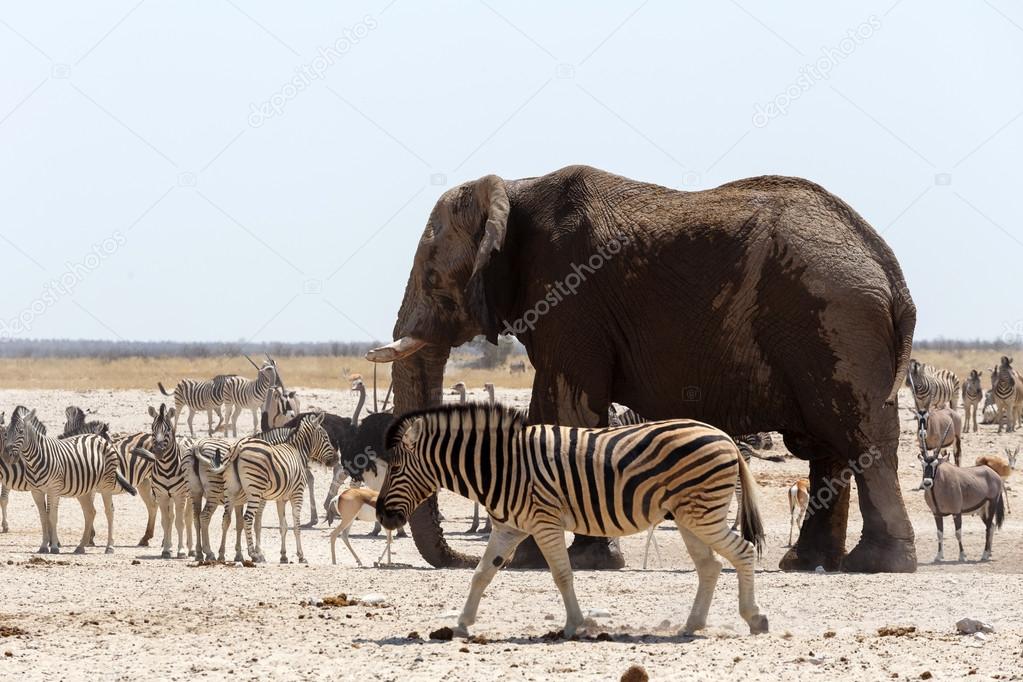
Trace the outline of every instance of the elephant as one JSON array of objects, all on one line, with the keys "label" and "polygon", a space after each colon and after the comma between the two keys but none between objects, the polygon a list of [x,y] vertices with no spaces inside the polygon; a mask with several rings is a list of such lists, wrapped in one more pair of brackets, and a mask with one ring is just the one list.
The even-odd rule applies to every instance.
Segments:
[{"label": "elephant", "polygon": [[[392,363],[396,414],[440,403],[443,371],[451,349],[481,334],[494,344],[500,334],[512,334],[524,345],[535,372],[528,422],[595,427],[607,424],[609,403],[627,404],[649,419],[688,418],[712,424],[728,433],[780,432],[790,453],[809,462],[811,508],[798,541],[781,560],[783,570],[825,569],[864,572],[913,572],[916,567],[914,537],[897,480],[898,391],[907,373],[917,312],[895,255],[873,228],[847,204],[818,185],[800,178],[767,175],[734,181],[712,189],[687,192],[627,179],[592,167],[572,166],[538,177],[507,181],[493,174],[448,190],[437,200],[418,245],[390,344],[369,351],[367,359]],[[435,496],[412,515],[411,528],[417,547],[433,566],[472,566],[476,560],[451,550],[442,537]],[[850,478],[856,481],[864,528],[857,546],[845,553]]]}]

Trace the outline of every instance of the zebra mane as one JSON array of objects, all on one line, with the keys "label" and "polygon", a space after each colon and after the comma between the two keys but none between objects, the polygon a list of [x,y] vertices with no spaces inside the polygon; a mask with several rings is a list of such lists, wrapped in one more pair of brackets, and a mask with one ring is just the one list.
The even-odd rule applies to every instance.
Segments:
[{"label": "zebra mane", "polygon": [[525,426],[525,413],[518,409],[498,403],[493,404],[470,402],[468,403],[454,403],[425,409],[406,412],[397,418],[388,429],[385,439],[385,452],[380,455],[385,462],[390,461],[391,451],[399,444],[406,429],[415,419],[422,417],[429,423],[431,417],[469,416],[477,426],[488,426],[496,420],[501,420],[508,429],[519,430]]}]

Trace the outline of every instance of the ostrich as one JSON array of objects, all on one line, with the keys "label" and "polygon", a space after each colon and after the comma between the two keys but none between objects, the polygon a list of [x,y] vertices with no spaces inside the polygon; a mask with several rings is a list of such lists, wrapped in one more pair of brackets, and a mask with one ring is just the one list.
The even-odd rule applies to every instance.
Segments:
[{"label": "ostrich", "polygon": [[363,381],[361,375],[354,375],[352,378],[351,390],[359,394],[359,398],[351,420],[353,426],[358,428],[360,415],[366,400],[366,389]]}]

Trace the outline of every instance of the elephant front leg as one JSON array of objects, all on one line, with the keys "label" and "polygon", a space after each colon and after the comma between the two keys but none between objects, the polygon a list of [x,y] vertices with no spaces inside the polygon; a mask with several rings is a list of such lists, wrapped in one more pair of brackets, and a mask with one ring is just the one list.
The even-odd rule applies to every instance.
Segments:
[{"label": "elephant front leg", "polygon": [[914,531],[907,514],[898,481],[896,442],[881,448],[862,448],[855,463],[855,473],[860,510],[863,521],[863,532],[859,542],[844,559],[842,566],[845,571],[870,573],[883,572],[902,573],[915,572],[917,563],[914,541]]},{"label": "elephant front leg", "polygon": [[[844,552],[849,500],[848,478],[843,478],[843,474],[849,475],[842,463],[830,457],[810,460],[810,499],[803,524],[796,542],[780,561],[779,567],[785,571],[813,570],[819,565],[830,571],[839,570]],[[786,444],[792,449],[791,441],[786,440]]]}]

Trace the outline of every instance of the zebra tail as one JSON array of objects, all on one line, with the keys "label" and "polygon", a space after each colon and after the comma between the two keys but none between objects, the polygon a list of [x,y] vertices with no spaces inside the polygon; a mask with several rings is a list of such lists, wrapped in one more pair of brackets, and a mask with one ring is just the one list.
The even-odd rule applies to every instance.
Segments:
[{"label": "zebra tail", "polygon": [[128,480],[122,475],[120,471],[115,472],[117,482],[123,489],[126,492],[133,496],[137,496],[137,491],[134,486],[132,486]]},{"label": "zebra tail", "polygon": [[161,382],[158,382],[158,385],[159,389],[164,396],[172,397],[173,395],[172,393],[168,393],[164,387],[163,386]]},{"label": "zebra tail", "polygon": [[758,558],[762,557],[765,540],[764,528],[757,502],[757,484],[743,456],[738,456],[739,475],[742,491],[739,513],[741,534],[743,538],[754,545]]}]

